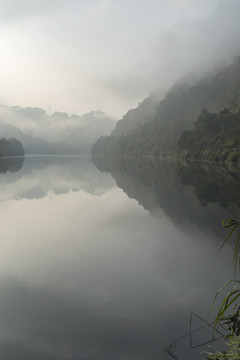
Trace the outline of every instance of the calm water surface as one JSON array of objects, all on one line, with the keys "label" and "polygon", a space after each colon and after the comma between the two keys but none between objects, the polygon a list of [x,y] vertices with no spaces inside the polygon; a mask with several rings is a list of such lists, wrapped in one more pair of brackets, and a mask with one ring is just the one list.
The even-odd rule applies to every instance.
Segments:
[{"label": "calm water surface", "polygon": [[[211,323],[214,314],[209,312],[211,302],[218,288],[233,275],[231,262],[232,247],[228,246],[217,256],[220,244],[226,234],[220,225],[223,218],[239,215],[239,170],[234,169],[181,164],[168,160],[157,163],[142,161],[111,161],[96,159],[93,164],[88,158],[32,157],[24,159],[1,160],[0,191],[0,213],[1,223],[0,252],[0,358],[6,360],[134,360],[172,359],[162,349],[189,332],[189,323],[192,312]],[[210,339],[211,334],[196,332],[178,342],[173,352],[179,360],[198,359],[205,358],[201,352],[207,347],[197,347]],[[196,329],[206,324],[195,318],[192,325]],[[217,341],[209,345],[219,346]]]}]

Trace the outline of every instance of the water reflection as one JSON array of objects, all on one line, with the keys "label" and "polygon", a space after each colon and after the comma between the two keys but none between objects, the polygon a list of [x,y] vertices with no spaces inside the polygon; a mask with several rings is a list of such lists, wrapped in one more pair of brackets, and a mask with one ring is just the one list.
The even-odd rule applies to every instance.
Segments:
[{"label": "water reflection", "polygon": [[124,319],[109,312],[98,309],[90,309],[85,303],[71,302],[65,302],[59,297],[43,288],[31,289],[18,283],[9,282],[1,284],[0,309],[1,328],[4,337],[3,341],[10,354],[1,358],[13,360],[17,359],[22,360],[39,358],[46,359],[90,359],[125,358],[126,354],[141,358],[145,358],[153,351],[153,347],[158,340],[155,328],[150,329],[149,324],[138,319]]},{"label": "water reflection", "polygon": [[[38,157],[25,157],[25,162],[23,158],[5,159],[0,162],[0,172],[6,174],[0,178],[0,201],[14,199],[39,199],[44,197],[50,192],[57,194],[67,193],[70,191],[77,191],[82,190],[88,193],[99,195],[116,185],[110,175],[100,175],[96,168],[91,163],[87,157],[54,157],[40,156]],[[12,173],[6,173],[6,169]]]},{"label": "water reflection", "polygon": [[22,168],[24,161],[24,157],[7,157],[3,158],[0,158],[0,174],[6,174],[7,172],[14,173],[18,171]]},{"label": "water reflection", "polygon": [[[0,357],[6,360],[78,360],[133,360],[170,359],[161,349],[188,331],[190,313],[195,312],[203,317],[207,316],[210,303],[217,288],[231,276],[231,248],[217,257],[217,233],[214,226],[204,225],[204,219],[211,214],[214,222],[220,214],[216,211],[223,208],[218,204],[202,205],[196,195],[192,184],[184,185],[176,162],[162,167],[148,163],[113,164],[113,168],[101,168],[113,174],[101,172],[86,158],[30,158],[25,160],[23,167],[17,173],[7,173],[1,177],[0,204],[1,231],[0,246]],[[188,344],[182,344],[178,352],[179,360],[194,359],[195,354],[199,359],[199,351],[192,352]],[[201,214],[201,220],[197,220],[196,214]],[[196,209],[184,209],[194,205]]]},{"label": "water reflection", "polygon": [[93,161],[100,171],[110,173],[114,178],[118,186],[123,189],[128,196],[135,199],[147,210],[156,216],[161,208],[166,214],[176,225],[183,226],[187,224],[186,232],[187,231],[189,223],[196,224],[202,229],[206,229],[207,232],[212,231],[218,236],[223,237],[223,230],[221,226],[222,219],[227,218],[240,218],[240,191],[239,187],[240,179],[240,168],[224,164],[204,163],[196,162],[189,163],[171,160],[160,161],[152,160],[115,158],[108,158],[94,157]]}]

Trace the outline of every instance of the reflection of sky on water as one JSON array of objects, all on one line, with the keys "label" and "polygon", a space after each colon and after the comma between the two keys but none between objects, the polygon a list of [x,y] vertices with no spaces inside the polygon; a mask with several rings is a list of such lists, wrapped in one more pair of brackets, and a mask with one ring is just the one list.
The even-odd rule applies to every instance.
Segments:
[{"label": "reflection of sky on water", "polygon": [[[232,275],[231,262],[231,253],[228,248],[217,257],[218,246],[211,239],[211,233],[206,239],[206,232],[191,224],[188,234],[178,228],[161,212],[158,217],[153,217],[139,205],[136,200],[130,199],[117,187],[109,186],[109,189],[97,196],[80,187],[78,191],[70,191],[60,194],[49,191],[40,199],[5,200],[0,203],[1,232],[0,243],[0,356],[3,360],[62,359],[85,359],[89,360],[114,359],[168,359],[168,355],[162,352],[163,347],[188,331],[190,312],[194,311],[203,317],[207,316],[212,299],[219,286]],[[35,169],[31,174],[42,183],[47,183],[50,189],[49,173],[52,177],[52,185],[56,173],[55,187],[64,171],[59,165],[59,170],[42,169],[39,174]],[[97,177],[108,176],[96,172],[94,181],[97,185]],[[86,179],[93,174],[86,171]]]}]

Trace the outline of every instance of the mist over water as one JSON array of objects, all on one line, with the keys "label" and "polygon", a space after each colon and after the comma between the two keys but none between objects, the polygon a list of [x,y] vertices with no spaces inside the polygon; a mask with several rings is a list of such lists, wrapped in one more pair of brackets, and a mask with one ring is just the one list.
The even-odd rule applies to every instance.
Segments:
[{"label": "mist over water", "polygon": [[[221,226],[224,218],[240,219],[240,168],[226,164],[240,160],[239,125],[240,85],[240,0],[84,0],[0,0],[1,81],[0,86],[0,136],[5,144],[0,151],[0,360],[170,360],[169,353],[176,360],[202,360],[208,345],[223,349],[222,341],[211,342],[212,328],[210,324],[214,318],[217,306],[209,313],[214,294],[224,282],[233,278],[232,259],[234,245],[230,243],[217,253],[228,231]],[[25,158],[4,158],[11,149],[9,137],[18,139],[18,155],[25,153]],[[169,160],[168,155],[186,159],[200,159],[208,162],[189,162]],[[97,157],[103,153],[109,158]],[[203,332],[197,331],[205,324]]]},{"label": "mist over water", "polygon": [[[1,236],[0,243],[0,356],[5,360],[62,359],[169,359],[163,348],[189,331],[189,319],[192,311],[210,322],[214,314],[208,317],[211,302],[216,291],[224,281],[232,277],[231,259],[232,249],[228,246],[221,254],[216,255],[225,233],[217,230],[221,225],[222,216],[231,209],[236,212],[237,203],[225,204],[223,209],[217,197],[204,205],[196,190],[198,185],[192,176],[193,185],[185,185],[177,164],[170,162],[154,164],[143,162],[134,166],[131,162],[115,165],[98,163],[99,171],[87,157],[30,157],[21,162],[16,171],[11,171],[13,166],[5,165],[9,169],[0,175],[1,190],[0,195]],[[191,349],[187,338],[178,344],[177,355],[180,360],[192,359],[199,354],[199,348]],[[205,224],[204,210],[210,217],[210,222]],[[159,193],[154,179],[159,181]],[[181,215],[176,217],[176,206]],[[189,173],[185,174],[190,183]],[[179,208],[181,200],[182,213]]]}]

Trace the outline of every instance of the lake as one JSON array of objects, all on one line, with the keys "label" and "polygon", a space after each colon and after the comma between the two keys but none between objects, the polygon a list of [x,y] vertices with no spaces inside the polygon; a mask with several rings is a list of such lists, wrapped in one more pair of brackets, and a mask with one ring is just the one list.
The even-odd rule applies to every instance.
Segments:
[{"label": "lake", "polygon": [[[129,159],[91,159],[87,157],[29,157],[22,159],[2,159],[0,163],[0,215],[1,221],[0,274],[0,358],[6,360],[170,360],[171,356],[162,349],[166,349],[177,360],[200,359],[206,356],[201,352],[208,350],[206,343],[212,340],[212,323],[216,309],[210,312],[211,303],[217,290],[227,280],[233,278],[232,258],[234,246],[228,245],[218,254],[219,247],[227,233],[221,224],[223,218],[239,218],[240,197],[239,190],[240,168],[201,163],[187,164],[168,159],[157,161]],[[220,339],[209,343],[212,349],[222,346]]]}]

